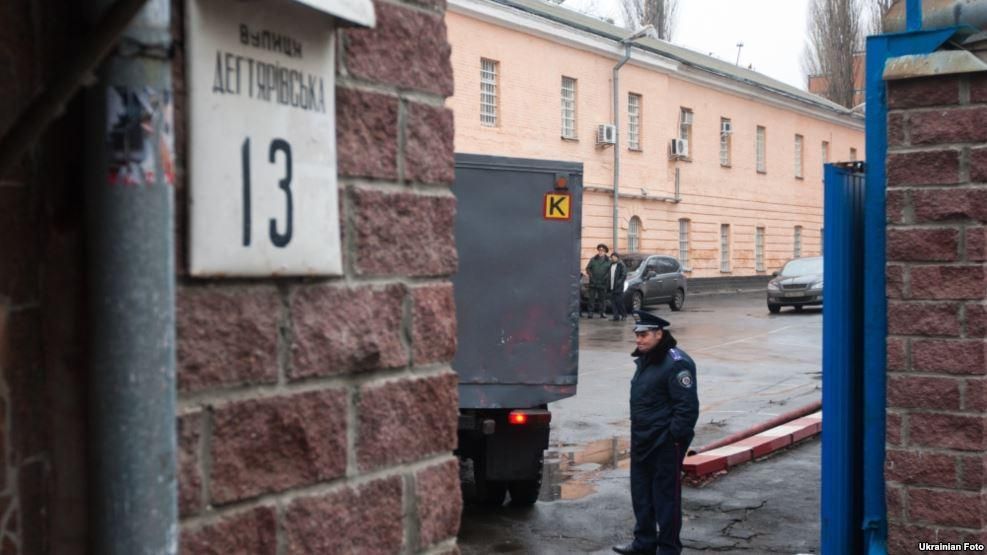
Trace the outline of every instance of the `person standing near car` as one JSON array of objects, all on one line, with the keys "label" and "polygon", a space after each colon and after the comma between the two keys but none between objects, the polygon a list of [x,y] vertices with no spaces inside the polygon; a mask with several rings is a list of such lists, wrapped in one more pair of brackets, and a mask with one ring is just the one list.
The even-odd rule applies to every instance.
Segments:
[{"label": "person standing near car", "polygon": [[644,311],[635,311],[636,318],[634,330],[637,349],[632,354],[636,359],[636,371],[631,381],[630,402],[631,426],[631,466],[630,471],[632,503],[636,521],[633,542],[612,548],[616,552],[625,555],[677,555],[681,553],[681,464],[692,439],[699,412],[695,363],[685,352],[677,348],[677,342],[667,330],[670,322]]},{"label": "person standing near car", "polygon": [[599,314],[602,319],[605,312],[606,294],[608,290],[609,278],[611,262],[608,256],[609,249],[606,244],[597,244],[597,255],[590,259],[586,267],[589,278],[588,291],[589,295],[587,308],[588,318],[592,319],[594,310],[598,306],[599,308]]},{"label": "person standing near car", "polygon": [[618,321],[626,318],[626,308],[623,299],[625,279],[626,279],[626,269],[618,254],[615,250],[610,256],[611,265],[610,269],[609,286],[611,297],[613,321]]}]

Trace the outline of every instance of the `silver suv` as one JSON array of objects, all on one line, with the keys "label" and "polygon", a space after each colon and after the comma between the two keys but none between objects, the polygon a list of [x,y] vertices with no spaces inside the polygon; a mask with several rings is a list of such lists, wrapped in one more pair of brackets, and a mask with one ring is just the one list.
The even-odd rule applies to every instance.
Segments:
[{"label": "silver suv", "polygon": [[821,306],[823,302],[823,257],[805,257],[791,260],[784,265],[781,271],[773,273],[774,278],[767,284],[767,305],[770,313],[778,313],[782,306],[793,306],[798,313],[805,306]]}]

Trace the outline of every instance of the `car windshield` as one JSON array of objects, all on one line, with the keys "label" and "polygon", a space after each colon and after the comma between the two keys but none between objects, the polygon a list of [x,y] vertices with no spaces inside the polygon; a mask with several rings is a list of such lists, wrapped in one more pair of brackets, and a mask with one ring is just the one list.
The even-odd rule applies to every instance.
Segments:
[{"label": "car windshield", "polygon": [[823,273],[823,259],[818,257],[810,258],[793,260],[787,263],[782,270],[781,275],[786,276],[797,276]]},{"label": "car windshield", "polygon": [[628,273],[636,271],[640,266],[644,259],[643,257],[628,257],[623,260],[625,266]]}]

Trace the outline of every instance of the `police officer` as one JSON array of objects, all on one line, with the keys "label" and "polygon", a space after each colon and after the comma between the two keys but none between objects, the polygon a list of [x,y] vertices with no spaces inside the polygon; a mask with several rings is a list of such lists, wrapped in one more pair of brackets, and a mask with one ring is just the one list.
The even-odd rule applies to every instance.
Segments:
[{"label": "police officer", "polygon": [[681,553],[681,466],[687,449],[694,435],[694,428],[699,412],[695,364],[687,354],[676,347],[677,342],[667,330],[670,322],[644,311],[634,311],[637,318],[634,329],[637,349],[631,354],[636,358],[636,370],[631,383],[630,403],[631,421],[631,493],[636,522],[633,542],[612,549],[626,555],[649,554],[668,555]]}]

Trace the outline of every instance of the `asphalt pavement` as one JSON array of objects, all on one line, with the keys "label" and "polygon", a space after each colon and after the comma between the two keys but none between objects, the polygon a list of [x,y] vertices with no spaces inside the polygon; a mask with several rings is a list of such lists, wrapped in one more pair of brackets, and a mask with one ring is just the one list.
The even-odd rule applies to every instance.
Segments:
[{"label": "asphalt pavement", "polygon": [[[610,553],[610,546],[630,539],[634,521],[630,503],[627,450],[629,430],[628,384],[633,371],[631,321],[617,322],[597,318],[580,320],[580,372],[577,396],[549,405],[553,413],[551,447],[546,456],[546,474],[539,502],[526,510],[508,506],[492,509],[466,505],[458,544],[464,554],[509,553]],[[672,312],[665,306],[651,309],[672,323],[670,330],[696,362],[701,410],[693,446],[711,442],[820,399],[822,317],[819,308],[797,313],[787,308],[777,315],[768,314],[763,293],[692,296],[682,312]],[[815,553],[819,547],[819,516],[820,443],[813,438],[762,460],[683,488],[683,536],[686,552],[753,553]]]}]

